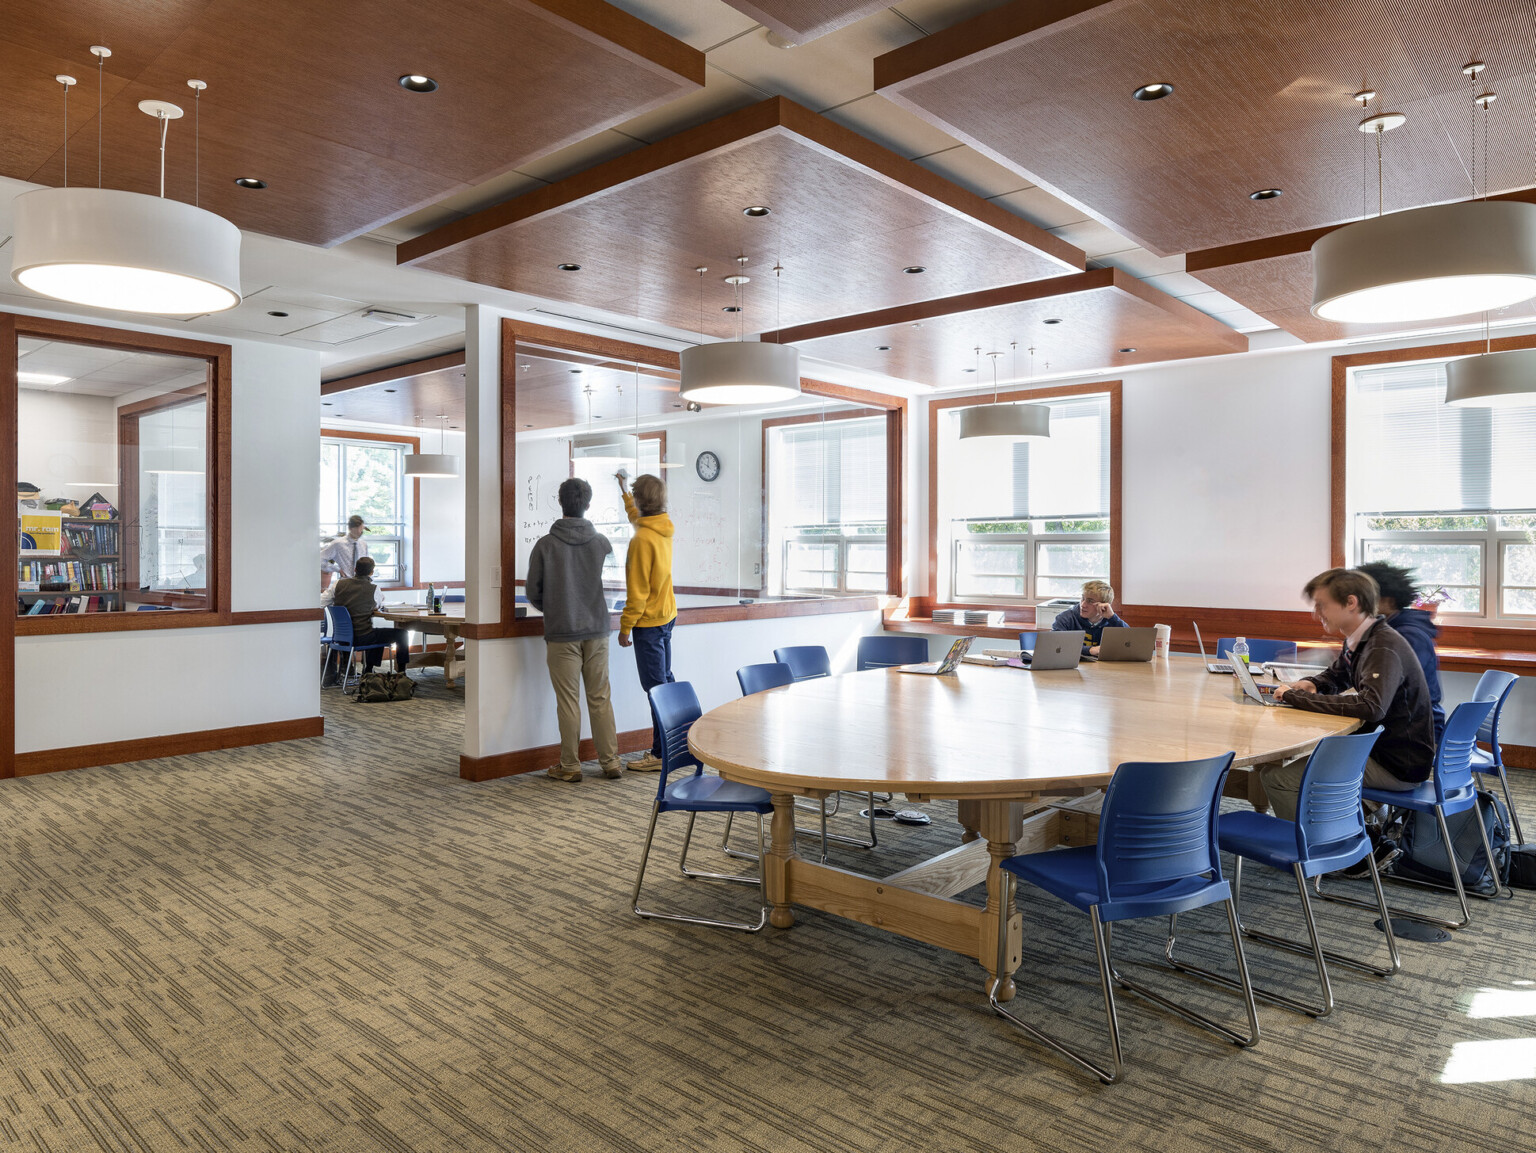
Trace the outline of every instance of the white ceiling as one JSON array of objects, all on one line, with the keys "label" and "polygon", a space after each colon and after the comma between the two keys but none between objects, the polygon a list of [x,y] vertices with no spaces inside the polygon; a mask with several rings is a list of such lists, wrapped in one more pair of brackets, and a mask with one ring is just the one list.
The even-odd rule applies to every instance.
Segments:
[{"label": "white ceiling", "polygon": [[[19,387],[39,391],[113,397],[149,390],[169,391],[200,382],[206,377],[203,362],[183,357],[151,354],[56,341],[43,341],[24,337],[19,340]],[[44,383],[25,379],[30,374],[66,378],[56,383]]]}]

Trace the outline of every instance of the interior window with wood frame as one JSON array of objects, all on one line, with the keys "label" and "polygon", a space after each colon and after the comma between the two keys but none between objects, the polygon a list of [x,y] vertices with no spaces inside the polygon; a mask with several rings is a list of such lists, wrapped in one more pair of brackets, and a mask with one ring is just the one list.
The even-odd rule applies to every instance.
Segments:
[{"label": "interior window with wood frame", "polygon": [[1057,598],[1075,598],[1085,580],[1114,580],[1116,479],[1114,464],[1115,389],[1105,386],[1059,395],[1011,394],[1004,400],[1023,400],[1050,408],[1050,437],[1020,440],[992,437],[959,438],[962,409],[993,398],[969,397],[934,402],[931,426],[934,594],[940,603],[1033,604]]},{"label": "interior window with wood frame", "polygon": [[214,609],[215,532],[213,387],[216,359],[21,333],[17,343],[18,528],[17,613],[28,618]]}]

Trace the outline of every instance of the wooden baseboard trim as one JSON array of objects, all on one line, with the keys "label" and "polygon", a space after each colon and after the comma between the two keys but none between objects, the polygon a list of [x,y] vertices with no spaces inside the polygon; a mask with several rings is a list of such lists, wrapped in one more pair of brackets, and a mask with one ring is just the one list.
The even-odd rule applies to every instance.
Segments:
[{"label": "wooden baseboard trim", "polygon": [[19,777],[96,766],[117,764],[320,736],[324,735],[324,718],[319,716],[289,720],[66,748],[18,753],[14,759],[14,775]]},{"label": "wooden baseboard trim", "polygon": [[1536,746],[1531,746],[1503,744],[1501,750],[1506,767],[1529,770],[1536,769]]},{"label": "wooden baseboard trim", "polygon": [[306,609],[237,611],[230,614],[229,624],[237,626],[279,623],[289,623],[320,622],[322,618],[321,608],[307,608]]},{"label": "wooden baseboard trim", "polygon": [[[544,770],[559,762],[560,748],[557,744],[477,757],[460,756],[460,774],[462,779],[479,782]],[[645,729],[618,732],[619,753],[646,751],[651,745],[652,729]],[[580,741],[579,756],[584,762],[596,758],[596,748],[590,737]]]}]

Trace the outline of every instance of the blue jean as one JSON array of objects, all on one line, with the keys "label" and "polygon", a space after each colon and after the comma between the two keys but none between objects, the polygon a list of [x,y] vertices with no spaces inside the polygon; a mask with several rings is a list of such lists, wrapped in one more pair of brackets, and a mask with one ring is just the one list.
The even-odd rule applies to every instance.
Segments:
[{"label": "blue jean", "polygon": [[[648,693],[654,686],[675,681],[671,670],[672,632],[676,619],[660,626],[632,628],[631,633],[637,668],[642,689]],[[660,758],[662,747],[662,733],[653,720],[653,738],[651,754]]]}]

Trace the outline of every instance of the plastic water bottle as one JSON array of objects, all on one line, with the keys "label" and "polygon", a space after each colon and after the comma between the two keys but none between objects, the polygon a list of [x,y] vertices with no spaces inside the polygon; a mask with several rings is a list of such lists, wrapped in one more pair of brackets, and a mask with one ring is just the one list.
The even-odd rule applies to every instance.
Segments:
[{"label": "plastic water bottle", "polygon": [[1247,666],[1250,661],[1250,650],[1245,638],[1238,637],[1230,650],[1230,655],[1240,660],[1243,665]]},{"label": "plastic water bottle", "polygon": [[427,612],[431,614],[436,612],[436,602],[435,589],[433,584],[429,583],[426,593],[426,602]]}]

